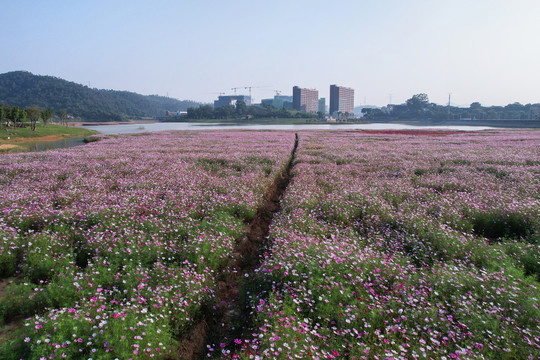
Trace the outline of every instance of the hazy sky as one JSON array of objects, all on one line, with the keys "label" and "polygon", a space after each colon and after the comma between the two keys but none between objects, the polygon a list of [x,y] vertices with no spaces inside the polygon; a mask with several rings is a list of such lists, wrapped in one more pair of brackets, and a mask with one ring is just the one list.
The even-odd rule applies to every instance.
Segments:
[{"label": "hazy sky", "polygon": [[281,90],[283,94],[292,94],[293,85],[318,89],[320,97],[328,97],[330,83],[355,88],[355,105],[372,104],[402,103],[416,93],[427,93],[431,102],[446,103],[451,92],[453,105],[466,105],[478,100],[484,105],[503,105],[514,102],[540,103],[540,0],[337,0],[329,1],[307,0],[274,0],[270,1],[242,0],[129,0],[85,1],[63,0],[2,0],[0,16],[0,73],[22,69],[39,75],[50,75],[102,89],[128,90],[144,94],[168,95],[175,98],[211,102],[222,92],[232,93],[231,87],[253,86],[252,94],[256,101],[273,96],[273,90]]}]

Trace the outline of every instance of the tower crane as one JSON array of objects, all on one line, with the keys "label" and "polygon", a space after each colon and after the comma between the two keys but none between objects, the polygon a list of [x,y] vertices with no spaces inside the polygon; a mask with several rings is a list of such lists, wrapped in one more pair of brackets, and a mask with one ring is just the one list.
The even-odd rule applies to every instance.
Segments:
[{"label": "tower crane", "polygon": [[242,86],[238,87],[234,87],[230,89],[233,90],[235,95],[237,95],[237,90],[242,88],[245,89],[249,90],[249,97],[251,101],[252,102],[253,102],[251,96],[252,98],[252,89],[259,88],[266,88],[269,86]]},{"label": "tower crane", "polygon": [[237,89],[240,89],[244,87],[234,87],[230,89],[234,91],[234,95],[237,95]]}]

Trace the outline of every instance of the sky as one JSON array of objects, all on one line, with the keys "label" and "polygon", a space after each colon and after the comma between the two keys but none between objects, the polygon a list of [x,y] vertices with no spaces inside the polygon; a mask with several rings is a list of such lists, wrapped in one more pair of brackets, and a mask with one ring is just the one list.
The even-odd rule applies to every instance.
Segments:
[{"label": "sky", "polygon": [[246,87],[251,87],[255,102],[272,97],[277,89],[284,95],[291,95],[293,86],[319,89],[319,97],[329,97],[329,85],[334,84],[355,88],[355,105],[382,105],[404,102],[414,94],[426,93],[432,103],[447,104],[450,93],[452,105],[467,106],[476,101],[486,106],[514,103],[540,103],[540,0],[534,0],[271,0],[183,0],[94,0],[90,1],[56,0],[3,1],[0,16],[0,73],[22,70],[41,75],[49,75],[100,89],[126,90],[148,95],[153,94],[211,103],[220,93],[233,94],[232,88],[239,87],[238,94],[248,94]]}]

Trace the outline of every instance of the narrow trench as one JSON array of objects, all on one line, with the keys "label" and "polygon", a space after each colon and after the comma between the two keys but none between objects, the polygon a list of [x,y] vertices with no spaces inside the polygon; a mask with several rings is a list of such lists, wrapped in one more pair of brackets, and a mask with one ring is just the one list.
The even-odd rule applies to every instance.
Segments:
[{"label": "narrow trench", "polygon": [[216,293],[215,307],[211,309],[203,309],[204,316],[191,328],[187,337],[180,340],[180,348],[178,354],[178,358],[187,360],[204,358],[209,351],[207,344],[211,347],[216,356],[224,349],[234,353],[237,347],[234,340],[242,337],[243,331],[251,327],[251,316],[248,309],[242,308],[240,304],[241,293],[239,288],[240,278],[249,277],[260,264],[259,252],[263,242],[268,238],[269,228],[275,213],[279,211],[281,198],[288,186],[291,179],[291,171],[295,160],[299,139],[296,132],[294,145],[284,171],[277,177],[265,193],[263,205],[257,210],[254,220],[248,225],[246,234],[242,240],[238,242],[229,262],[218,276],[218,285]]}]

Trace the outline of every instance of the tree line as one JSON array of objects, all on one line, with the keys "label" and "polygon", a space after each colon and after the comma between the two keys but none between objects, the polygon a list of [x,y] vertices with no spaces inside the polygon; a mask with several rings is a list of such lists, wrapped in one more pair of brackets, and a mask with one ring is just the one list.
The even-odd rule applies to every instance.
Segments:
[{"label": "tree line", "polygon": [[504,106],[496,106],[484,107],[478,102],[474,102],[467,108],[439,105],[430,102],[428,97],[424,92],[413,96],[403,104],[395,105],[390,104],[386,107],[379,109],[364,108],[362,111],[365,119],[408,119],[437,120],[529,120],[540,119],[540,104],[529,104],[523,105],[518,102]]},{"label": "tree line", "polygon": [[67,111],[63,110],[56,111],[52,109],[43,109],[43,110],[36,106],[32,106],[22,109],[17,106],[0,105],[0,128],[18,128],[30,126],[33,131],[35,131],[37,123],[42,120],[45,128],[55,114],[55,112],[62,125],[67,125],[67,120],[68,116]]},{"label": "tree line", "polygon": [[324,114],[318,114],[287,110],[288,109],[278,109],[268,104],[264,104],[260,106],[247,106],[244,101],[239,100],[233,105],[228,105],[215,108],[210,105],[204,105],[197,107],[188,107],[186,115],[178,116],[174,117],[171,121],[184,119],[187,120],[213,119],[228,120],[226,119],[243,120],[267,118],[287,118],[312,119],[321,118]]}]

